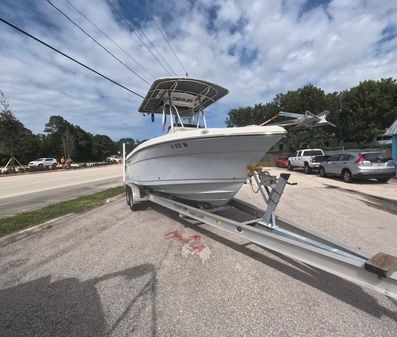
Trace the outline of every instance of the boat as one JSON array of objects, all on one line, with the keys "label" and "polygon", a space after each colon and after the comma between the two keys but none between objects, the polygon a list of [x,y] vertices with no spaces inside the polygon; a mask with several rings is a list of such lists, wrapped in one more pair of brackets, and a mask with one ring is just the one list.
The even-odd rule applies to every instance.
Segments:
[{"label": "boat", "polygon": [[161,135],[142,143],[137,147],[126,157],[125,166],[125,178],[127,184],[133,184],[139,187],[207,206],[218,206],[226,203],[233,198],[247,178],[247,165],[256,164],[271,148],[275,144],[286,135],[286,130],[280,126],[250,126],[230,128],[208,128],[205,110],[209,106],[228,94],[228,90],[219,85],[199,79],[174,77],[156,79],[144,99],[138,111],[153,118],[157,114],[161,114],[162,118],[161,129]]}]

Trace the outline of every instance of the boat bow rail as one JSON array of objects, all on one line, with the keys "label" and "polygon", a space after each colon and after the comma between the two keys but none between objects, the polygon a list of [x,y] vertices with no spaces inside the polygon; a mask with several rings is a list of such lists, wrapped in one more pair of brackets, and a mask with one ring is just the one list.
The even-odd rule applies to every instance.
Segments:
[{"label": "boat bow rail", "polygon": [[247,220],[241,221],[220,214],[225,207],[210,209],[203,209],[165,195],[155,194],[137,187],[127,185],[126,191],[127,201],[133,209],[141,201],[148,200],[177,212],[181,215],[185,216],[237,235],[258,245],[325,271],[354,283],[374,290],[391,297],[397,300],[397,258],[380,252],[373,257],[369,258],[337,241],[324,236],[281,218],[276,215],[276,209],[290,176],[289,174],[282,174],[279,178],[272,176],[265,172],[252,171],[250,178],[255,180],[267,204],[267,208],[262,210],[252,205],[237,199],[232,199],[227,205],[228,210],[235,210],[246,215]]}]

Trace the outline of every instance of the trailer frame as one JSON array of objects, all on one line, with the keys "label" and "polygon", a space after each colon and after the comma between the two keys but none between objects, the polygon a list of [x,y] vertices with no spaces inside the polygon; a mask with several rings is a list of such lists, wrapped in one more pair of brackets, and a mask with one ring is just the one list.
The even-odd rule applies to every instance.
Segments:
[{"label": "trailer frame", "polygon": [[[342,243],[290,222],[276,215],[276,209],[285,188],[289,182],[290,174],[282,174],[278,177],[272,176],[266,171],[253,171],[249,177],[250,182],[254,180],[267,205],[265,211],[250,204],[234,198],[225,206],[208,209],[177,199],[172,196],[159,194],[136,185],[126,182],[126,196],[127,202],[131,209],[135,210],[142,201],[149,201],[176,212],[181,216],[187,217],[236,235],[268,249],[325,271],[354,283],[374,290],[397,300],[397,258],[384,253],[378,253],[374,257],[369,258]],[[251,219],[244,221],[240,221],[218,214],[226,207],[235,209],[246,214]]]}]

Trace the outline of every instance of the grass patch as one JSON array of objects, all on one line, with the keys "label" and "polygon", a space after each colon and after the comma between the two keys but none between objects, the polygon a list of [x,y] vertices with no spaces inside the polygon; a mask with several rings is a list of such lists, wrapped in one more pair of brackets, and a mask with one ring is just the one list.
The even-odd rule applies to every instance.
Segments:
[{"label": "grass patch", "polygon": [[105,204],[107,199],[115,196],[124,193],[124,186],[120,186],[112,188],[103,191],[62,202],[47,206],[38,210],[22,213],[6,218],[0,219],[0,237],[25,228],[36,225],[54,218],[71,213],[79,213]]}]

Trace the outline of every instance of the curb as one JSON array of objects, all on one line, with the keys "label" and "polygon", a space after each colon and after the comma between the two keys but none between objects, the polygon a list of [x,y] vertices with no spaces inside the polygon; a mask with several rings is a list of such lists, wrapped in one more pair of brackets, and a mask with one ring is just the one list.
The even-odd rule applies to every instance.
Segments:
[{"label": "curb", "polygon": [[109,204],[108,203],[116,201],[121,199],[124,198],[124,193],[122,193],[120,194],[115,196],[107,199],[106,200],[105,204]]},{"label": "curb", "polygon": [[63,216],[53,219],[50,220],[40,224],[8,235],[3,238],[0,239],[0,248],[4,247],[9,244],[24,238],[30,235],[38,232],[45,229],[50,228],[56,225],[55,222],[65,220],[70,217],[76,214],[77,213],[70,213]]}]

